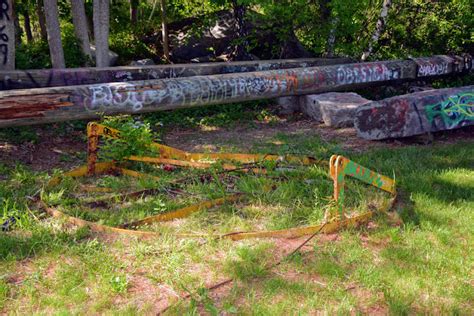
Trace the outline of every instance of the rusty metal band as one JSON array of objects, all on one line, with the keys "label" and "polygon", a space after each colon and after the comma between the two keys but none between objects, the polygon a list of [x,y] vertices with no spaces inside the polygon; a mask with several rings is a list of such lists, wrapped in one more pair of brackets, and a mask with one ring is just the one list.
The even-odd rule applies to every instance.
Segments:
[{"label": "rusty metal band", "polygon": [[[286,155],[262,154],[234,153],[192,153],[154,142],[149,146],[159,153],[159,158],[155,157],[143,157],[133,156],[126,158],[128,160],[167,164],[200,168],[209,168],[214,161],[221,160],[226,160],[235,161],[241,163],[253,163],[267,161],[295,163],[305,165],[323,164],[323,160],[319,160],[313,157],[306,156]],[[120,131],[94,122],[90,122],[87,128],[89,142],[88,147],[88,152],[93,155],[88,157],[88,165],[90,166],[96,163],[98,147],[98,136],[105,136],[117,139],[120,138]],[[234,165],[226,165],[225,168],[231,169],[236,168]]]},{"label": "rusty metal band", "polygon": [[[295,238],[312,234],[319,231],[322,233],[333,233],[343,228],[356,227],[373,217],[376,213],[389,211],[393,207],[396,197],[393,197],[387,206],[377,211],[370,211],[342,220],[334,221],[312,226],[306,226],[279,230],[240,232],[234,232],[226,234],[173,234],[173,236],[181,238],[227,238],[235,241],[256,238]],[[115,233],[143,238],[158,237],[163,236],[163,233],[113,227],[92,222],[68,215],[53,207],[49,207],[47,204],[40,200],[40,207],[46,211],[51,216],[57,218],[61,218],[78,227],[88,227],[92,231],[98,233]]]},{"label": "rusty metal band", "polygon": [[[177,237],[183,237],[200,238],[204,237],[219,238],[228,238],[234,240],[271,237],[282,238],[290,238],[313,234],[317,232],[330,233],[346,227],[356,226],[372,217],[376,212],[385,212],[392,208],[396,198],[395,181],[350,160],[342,156],[333,155],[329,162],[329,174],[334,183],[334,197],[339,215],[325,214],[326,222],[318,225],[298,227],[280,230],[260,231],[236,232],[225,234],[173,234]],[[81,227],[86,226],[96,232],[125,234],[142,237],[154,237],[162,235],[161,233],[139,230],[128,229],[159,222],[169,221],[180,218],[184,218],[194,213],[230,202],[234,202],[242,199],[245,195],[238,193],[212,200],[208,200],[169,212],[148,217],[115,227],[95,223],[71,216],[64,213],[40,200],[40,206],[51,216],[65,218],[68,222]],[[286,156],[250,154],[235,154],[225,153],[213,154],[191,153],[156,143],[151,144],[160,152],[160,158],[131,156],[128,160],[156,163],[171,164],[179,166],[207,169],[211,167],[211,163],[195,161],[200,159],[231,160],[247,163],[261,162],[266,160],[277,161],[291,161],[301,163],[305,165],[313,164],[319,161],[311,157]],[[97,162],[98,137],[104,135],[115,138],[119,137],[119,131],[96,123],[89,123],[88,128],[89,143],[88,150],[88,165],[79,167],[65,173],[61,176],[53,177],[46,186],[53,186],[59,184],[63,177],[80,177],[114,172],[138,178],[147,177],[159,178],[122,167],[114,162]],[[369,211],[355,216],[347,217],[344,212],[344,189],[346,176],[351,176],[367,184],[392,194],[390,201],[377,210]],[[235,170],[236,166],[224,163],[221,167],[225,170]],[[247,171],[261,169],[248,167]]]},{"label": "rusty metal band", "polygon": [[[69,222],[79,227],[88,227],[93,231],[99,233],[116,233],[141,237],[157,237],[162,235],[161,233],[139,230],[127,229],[127,227],[137,227],[157,222],[168,221],[179,218],[184,218],[193,213],[228,202],[240,200],[243,196],[242,194],[236,194],[217,199],[202,202],[167,213],[152,216],[116,227],[98,224],[65,214],[57,209],[49,206],[41,200],[40,205],[49,215],[66,219]],[[188,238],[228,238],[232,240],[240,240],[254,238],[293,238],[302,236],[312,234],[321,230],[322,233],[331,233],[344,228],[351,227],[355,227],[366,221],[379,212],[385,212],[391,209],[396,199],[396,192],[393,188],[391,201],[385,205],[380,209],[366,212],[355,216],[338,219],[318,225],[298,227],[280,230],[260,231],[236,232],[225,234],[172,234],[177,237]],[[75,169],[64,175],[76,177],[87,175],[87,167],[83,166]],[[99,163],[96,171],[101,172],[106,172],[115,166],[110,163]]]}]

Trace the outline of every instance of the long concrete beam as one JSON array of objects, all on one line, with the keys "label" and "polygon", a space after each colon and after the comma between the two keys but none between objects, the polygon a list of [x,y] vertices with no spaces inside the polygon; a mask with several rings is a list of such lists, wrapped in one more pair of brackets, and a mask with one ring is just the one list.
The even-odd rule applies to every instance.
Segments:
[{"label": "long concrete beam", "polygon": [[[465,71],[471,66],[462,59],[445,56],[437,56],[418,60],[399,60],[290,69],[193,77],[129,82],[36,89],[13,90],[0,92],[0,127],[26,125],[80,119],[89,119],[96,118],[102,114],[141,113],[203,105],[228,103],[293,95],[298,95],[352,88],[362,85],[416,79]],[[430,73],[420,73],[420,65],[431,65]]]},{"label": "long concrete beam", "polygon": [[79,85],[144,80],[149,80],[171,78],[187,77],[199,75],[206,75],[249,72],[302,67],[310,67],[348,63],[353,62],[350,58],[309,58],[303,59],[262,60],[256,61],[227,62],[205,63],[184,64],[141,66],[107,67],[103,68],[78,68],[0,71],[0,90],[36,88]]},{"label": "long concrete beam", "polygon": [[426,91],[389,98],[379,101],[375,101],[362,105],[357,109],[354,123],[360,137],[371,140],[376,140],[411,136],[431,132],[454,129],[470,125],[474,125],[474,86],[468,86],[460,88],[452,88]]}]

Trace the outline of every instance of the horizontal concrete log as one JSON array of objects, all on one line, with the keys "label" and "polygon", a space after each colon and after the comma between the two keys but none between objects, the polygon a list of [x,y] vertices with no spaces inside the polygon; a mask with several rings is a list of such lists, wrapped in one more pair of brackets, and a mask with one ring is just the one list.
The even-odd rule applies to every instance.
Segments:
[{"label": "horizontal concrete log", "polygon": [[52,87],[103,83],[110,82],[118,82],[144,80],[148,80],[218,74],[235,73],[304,67],[312,67],[316,66],[340,64],[353,62],[348,58],[309,58],[303,59],[262,60],[258,61],[226,62],[184,64],[164,65],[91,68],[47,69],[33,70],[0,71],[0,90]]},{"label": "horizontal concrete log", "polygon": [[454,129],[470,125],[474,125],[474,86],[467,86],[460,88],[452,88],[426,91],[389,98],[381,101],[375,101],[361,106],[357,109],[355,119],[355,126],[359,136],[365,139],[374,140],[403,137],[438,131]]},{"label": "horizontal concrete log", "polygon": [[[154,80],[119,83],[106,83],[102,84],[36,89],[13,90],[0,92],[0,127],[35,124],[78,119],[90,119],[98,117],[100,114],[141,113],[203,105],[228,103],[285,96],[325,92],[356,87],[362,85],[413,79],[417,78],[417,65],[414,60],[396,61],[388,61],[350,64],[243,73]],[[431,62],[436,62],[439,57],[433,57]],[[449,68],[454,69],[454,58]]]}]

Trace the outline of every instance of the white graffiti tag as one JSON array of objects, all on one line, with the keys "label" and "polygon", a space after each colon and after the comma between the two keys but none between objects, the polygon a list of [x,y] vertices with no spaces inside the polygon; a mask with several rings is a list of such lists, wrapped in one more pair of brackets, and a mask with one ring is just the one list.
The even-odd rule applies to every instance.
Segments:
[{"label": "white graffiti tag", "polygon": [[401,76],[398,70],[393,70],[388,68],[382,64],[359,64],[361,65],[346,66],[342,66],[338,67],[337,72],[337,84],[345,84],[364,83],[369,82],[384,81],[397,79]]},{"label": "white graffiti tag", "polygon": [[146,105],[161,101],[165,96],[164,91],[155,87],[151,89],[142,86],[118,84],[116,85],[109,84],[105,85],[96,85],[88,88],[88,97],[85,98],[85,105],[87,109],[92,111],[121,109],[126,110],[128,107],[133,112],[142,110],[141,109]]},{"label": "white graffiti tag", "polygon": [[420,65],[419,66],[418,71],[418,75],[419,77],[428,76],[438,75],[447,74],[449,69],[448,68],[449,64],[444,62],[442,63],[424,63]]}]

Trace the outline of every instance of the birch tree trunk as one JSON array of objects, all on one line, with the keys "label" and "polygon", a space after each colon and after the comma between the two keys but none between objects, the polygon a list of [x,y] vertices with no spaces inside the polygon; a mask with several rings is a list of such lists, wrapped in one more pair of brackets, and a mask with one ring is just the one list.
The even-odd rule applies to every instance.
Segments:
[{"label": "birch tree trunk", "polygon": [[373,46],[377,43],[385,27],[386,21],[388,14],[389,8],[391,7],[392,1],[390,0],[384,0],[382,6],[381,12],[376,24],[376,28],[369,43],[369,45],[366,51],[362,54],[361,59],[363,61],[367,60],[368,56],[369,57],[373,50]]},{"label": "birch tree trunk", "polygon": [[109,66],[109,45],[108,41],[109,33],[109,0],[94,0],[93,5],[93,14],[94,34],[96,50],[96,67],[105,67]]},{"label": "birch tree trunk", "polygon": [[13,0],[6,0],[1,2],[0,11],[0,70],[11,70],[15,69],[15,31],[13,5]]},{"label": "birch tree trunk", "polygon": [[57,0],[44,0],[44,7],[46,22],[47,33],[50,55],[53,68],[65,68],[64,52],[63,51],[58,13]]},{"label": "birch tree trunk", "polygon": [[87,21],[87,17],[85,11],[84,4],[84,0],[71,0],[72,15],[75,33],[76,37],[79,41],[82,51],[84,55],[90,58],[91,56],[90,43],[88,31]]},{"label": "birch tree trunk", "polygon": [[162,25],[161,24],[162,31],[163,47],[163,51],[164,57],[168,62],[170,58],[169,53],[169,40],[167,24],[166,4],[166,0],[160,0],[160,5]]},{"label": "birch tree trunk", "polygon": [[337,26],[339,22],[339,18],[337,17],[332,17],[331,20],[330,25],[330,29],[327,42],[327,47],[326,56],[331,58],[334,57],[335,50],[336,34]]}]

